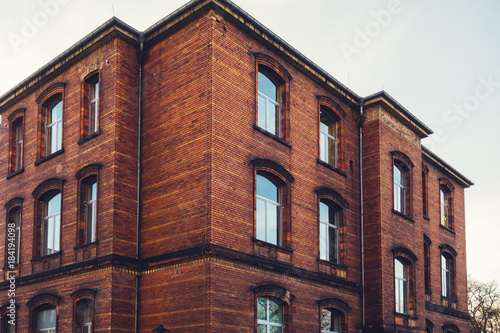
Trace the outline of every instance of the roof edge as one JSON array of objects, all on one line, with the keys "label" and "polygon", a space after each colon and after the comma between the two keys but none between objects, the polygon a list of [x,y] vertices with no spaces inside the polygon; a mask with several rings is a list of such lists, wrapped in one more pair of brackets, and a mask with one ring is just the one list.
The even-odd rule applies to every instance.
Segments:
[{"label": "roof edge", "polygon": [[462,185],[463,187],[468,188],[474,184],[474,183],[442,159],[434,153],[428,148],[422,145],[422,157],[446,173],[456,181]]},{"label": "roof edge", "polygon": [[[133,39],[138,39],[140,32],[116,17],[113,17],[108,20],[50,61],[2,95],[0,97],[0,114],[8,107],[17,100],[18,97],[23,96],[29,91],[30,91],[42,80],[48,75],[55,73],[49,70],[55,67],[60,63],[64,64],[71,61],[77,56],[82,53],[97,42],[92,40],[100,35],[111,29],[111,30],[103,36],[101,38],[109,35],[115,31],[117,31]],[[63,66],[57,67],[57,73],[62,68]],[[88,47],[84,46],[89,43]]]},{"label": "roof edge", "polygon": [[391,112],[397,119],[401,121],[422,138],[424,138],[434,133],[430,128],[421,121],[395,99],[385,91],[383,89],[382,91],[375,93],[364,98],[364,103],[365,107],[379,103],[386,105],[392,112]]}]

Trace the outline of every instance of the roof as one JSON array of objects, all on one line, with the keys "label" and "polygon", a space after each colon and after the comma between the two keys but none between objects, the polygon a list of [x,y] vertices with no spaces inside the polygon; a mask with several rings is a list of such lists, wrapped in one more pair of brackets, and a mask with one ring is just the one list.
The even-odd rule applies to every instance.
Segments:
[{"label": "roof", "polygon": [[364,105],[367,106],[378,104],[384,104],[387,108],[390,113],[416,133],[420,138],[424,138],[433,133],[433,131],[417,118],[408,110],[404,107],[391,96],[387,92],[381,91],[371,95],[364,98]]},{"label": "roof", "polygon": [[445,173],[462,186],[467,188],[475,184],[459,172],[426,147],[422,145],[422,157]]}]

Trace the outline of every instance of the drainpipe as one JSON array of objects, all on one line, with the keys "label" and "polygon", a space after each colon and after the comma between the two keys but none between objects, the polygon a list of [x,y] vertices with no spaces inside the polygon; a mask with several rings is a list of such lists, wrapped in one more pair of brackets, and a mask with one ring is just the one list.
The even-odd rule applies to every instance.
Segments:
[{"label": "drainpipe", "polygon": [[358,126],[359,128],[359,170],[360,192],[360,217],[361,259],[361,274],[362,296],[362,329],[364,332],[365,326],[365,268],[364,245],[364,211],[363,190],[364,192],[363,183],[363,133],[364,111],[364,101],[362,98],[359,102],[360,110],[360,118]]},{"label": "drainpipe", "polygon": [[[139,74],[138,105],[138,141],[137,164],[137,205],[136,209],[137,213],[136,228],[136,260],[139,261],[140,220],[141,210],[140,204],[141,202],[141,153],[142,121],[142,92],[143,88],[142,84],[143,54],[144,40],[146,40],[142,31],[139,36],[140,47],[139,52]],[[135,281],[135,302],[134,319],[135,333],[139,332],[139,320],[138,316],[139,312],[139,280],[140,276],[136,274]]]}]

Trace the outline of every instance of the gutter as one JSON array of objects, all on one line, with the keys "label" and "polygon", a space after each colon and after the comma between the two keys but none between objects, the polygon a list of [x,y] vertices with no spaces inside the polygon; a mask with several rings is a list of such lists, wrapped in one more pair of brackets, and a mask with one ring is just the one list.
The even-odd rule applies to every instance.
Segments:
[{"label": "gutter", "polygon": [[365,323],[365,270],[364,243],[364,208],[363,193],[364,189],[363,184],[363,133],[364,111],[364,100],[362,97],[359,101],[360,113],[360,118],[358,126],[359,128],[359,170],[360,192],[360,225],[361,259],[361,278],[362,298],[362,302],[361,306],[362,310],[362,328],[364,331]]},{"label": "gutter", "polygon": [[[145,37],[142,31],[139,36],[140,47],[139,48],[139,68],[138,111],[138,130],[137,175],[137,209],[136,232],[136,260],[139,261],[140,255],[140,246],[139,248],[140,235],[141,195],[141,152],[142,120],[142,93],[143,87],[142,83],[143,67],[143,53]],[[140,277],[138,273],[135,278],[135,311],[134,309],[135,333],[139,332],[139,279]]]}]

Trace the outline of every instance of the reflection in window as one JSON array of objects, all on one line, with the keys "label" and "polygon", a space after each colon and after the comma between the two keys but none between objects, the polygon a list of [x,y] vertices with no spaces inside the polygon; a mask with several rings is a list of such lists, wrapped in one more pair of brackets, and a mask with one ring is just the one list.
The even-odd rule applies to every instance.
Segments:
[{"label": "reflection in window", "polygon": [[277,136],[280,136],[280,125],[281,121],[280,112],[280,89],[279,85],[275,84],[269,76],[259,71],[258,74],[258,125],[265,130]]},{"label": "reflection in window", "polygon": [[333,309],[321,309],[321,333],[342,333],[341,324],[342,314],[340,311]]},{"label": "reflection in window", "polygon": [[338,161],[338,132],[338,119],[334,117],[332,112],[323,107],[322,107],[320,111],[320,159],[324,162],[329,164],[334,167],[337,167]]},{"label": "reflection in window", "polygon": [[403,166],[399,163],[395,162],[393,170],[394,176],[394,209],[402,214],[406,214],[406,173]]},{"label": "reflection in window", "polygon": [[59,97],[54,101],[47,105],[46,137],[46,156],[56,152],[62,149],[62,99]]},{"label": "reflection in window", "polygon": [[333,204],[327,202],[321,199],[320,204],[320,259],[330,261],[336,263],[338,262],[338,236],[339,230],[338,226],[339,216],[339,210],[334,207]]},{"label": "reflection in window", "polygon": [[257,303],[257,333],[283,333],[283,308],[281,303],[270,298],[258,298]]},{"label": "reflection in window", "polygon": [[256,179],[256,238],[263,241],[277,245],[281,244],[281,193],[280,188],[269,179],[263,175],[257,174]]},{"label": "reflection in window", "polygon": [[441,258],[441,269],[442,277],[441,275],[442,285],[442,296],[446,297],[451,298],[451,258],[448,256],[442,253]]},{"label": "reflection in window", "polygon": [[57,193],[51,197],[47,197],[46,200],[42,200],[42,209],[43,213],[42,224],[42,251],[41,255],[44,256],[59,252],[60,236],[60,227],[61,205],[61,193]]},{"label": "reflection in window", "polygon": [[408,311],[409,288],[408,287],[408,265],[401,261],[401,260],[397,258],[394,260],[395,280],[395,311],[399,313],[407,313]]},{"label": "reflection in window", "polygon": [[78,302],[76,306],[76,322],[77,332],[88,333],[92,332],[93,317],[92,300],[88,299],[83,300]]},{"label": "reflection in window", "polygon": [[450,198],[449,191],[447,191],[444,187],[440,187],[440,207],[441,225],[445,226],[445,227],[449,228],[451,227],[449,218]]},{"label": "reflection in window", "polygon": [[55,333],[56,331],[56,308],[53,306],[48,306],[38,311],[37,330],[38,333]]}]

